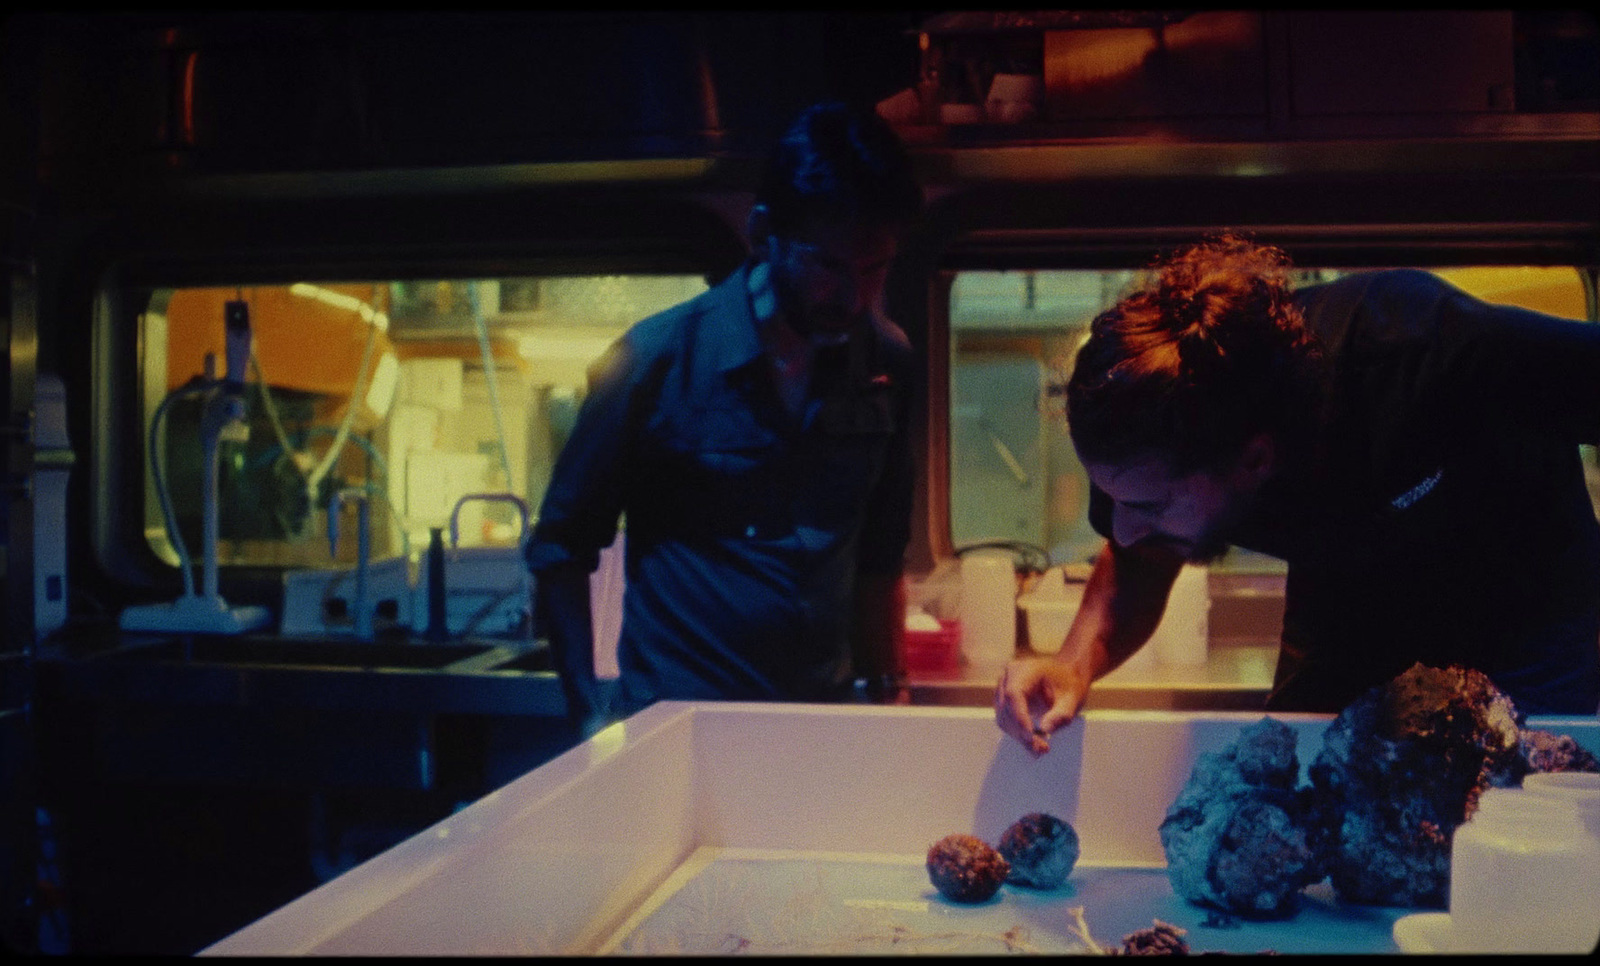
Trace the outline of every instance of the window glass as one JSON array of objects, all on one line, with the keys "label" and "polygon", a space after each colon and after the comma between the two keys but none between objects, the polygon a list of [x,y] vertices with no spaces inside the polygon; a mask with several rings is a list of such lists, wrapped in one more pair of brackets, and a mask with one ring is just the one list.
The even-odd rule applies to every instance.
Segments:
[{"label": "window glass", "polygon": [[[1059,404],[1044,392],[1049,382],[1064,381],[1090,322],[1143,276],[1131,270],[958,271],[952,279],[949,311],[951,361],[949,390],[951,538],[956,549],[996,540],[1040,549],[1055,564],[1088,562],[1103,543],[1087,522],[1088,480],[1071,445]],[[1586,319],[1583,282],[1578,270],[1570,267],[1493,267],[1438,268],[1434,272],[1479,298],[1575,319]],[[1242,573],[1282,573],[1282,561],[1236,548],[1214,566],[1215,571]],[[1328,269],[1299,269],[1296,285],[1335,279],[1345,272]],[[1584,447],[1585,465],[1590,470],[1591,490],[1600,506],[1600,480],[1592,447]]]},{"label": "window glass", "polygon": [[421,554],[433,528],[455,529],[459,546],[514,543],[521,536],[521,515],[510,493],[536,514],[556,456],[572,427],[589,363],[633,323],[707,289],[699,275],[589,275],[478,279],[392,280],[156,290],[140,316],[143,426],[152,434],[159,463],[146,445],[145,533],[156,554],[175,565],[181,558],[169,535],[167,507],[190,559],[201,559],[202,399],[192,389],[211,363],[214,377],[228,376],[224,320],[229,302],[245,303],[253,340],[243,389],[244,417],[221,431],[218,441],[218,563],[228,565],[334,566],[354,559],[356,539],[340,536],[337,558],[330,549],[327,511],[334,494],[357,487],[369,499],[372,557]]}]

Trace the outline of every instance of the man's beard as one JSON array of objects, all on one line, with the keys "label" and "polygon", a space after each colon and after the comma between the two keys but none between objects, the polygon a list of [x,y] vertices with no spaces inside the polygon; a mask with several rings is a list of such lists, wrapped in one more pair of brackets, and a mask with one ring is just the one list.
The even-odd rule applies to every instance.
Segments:
[{"label": "man's beard", "polygon": [[1201,541],[1195,544],[1186,556],[1187,562],[1191,564],[1208,565],[1215,563],[1227,554],[1233,545],[1217,533],[1207,533]]},{"label": "man's beard", "polygon": [[790,303],[793,307],[788,310],[787,318],[792,328],[807,338],[827,340],[842,338],[858,327],[860,320],[832,307],[818,307],[804,308],[795,303]]},{"label": "man's beard", "polygon": [[1208,565],[1216,562],[1228,553],[1232,546],[1230,537],[1246,514],[1253,500],[1249,497],[1239,497],[1230,503],[1216,521],[1191,543],[1185,557],[1190,564]]},{"label": "man's beard", "polygon": [[1153,535],[1140,539],[1136,545],[1141,547],[1162,548],[1181,558],[1188,564],[1207,565],[1213,563],[1225,555],[1231,548],[1231,543],[1218,535],[1208,531],[1195,541],[1174,538],[1161,535]]},{"label": "man's beard", "polygon": [[833,306],[811,306],[800,296],[788,278],[781,271],[773,270],[772,285],[778,297],[778,303],[788,325],[797,333],[806,338],[821,338],[825,340],[842,337],[857,329],[865,316],[854,316]]}]

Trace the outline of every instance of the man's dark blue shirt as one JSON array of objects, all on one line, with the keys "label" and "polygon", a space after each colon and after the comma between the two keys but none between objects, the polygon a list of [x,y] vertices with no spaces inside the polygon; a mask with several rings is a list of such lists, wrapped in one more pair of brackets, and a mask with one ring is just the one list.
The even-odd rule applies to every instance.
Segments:
[{"label": "man's dark blue shirt", "polygon": [[618,653],[624,714],[658,699],[838,700],[848,695],[853,681],[850,634],[857,573],[899,574],[909,534],[913,471],[908,433],[917,372],[911,347],[900,329],[880,319],[841,347],[817,351],[811,407],[796,416],[781,402],[752,308],[748,264],[708,292],[634,325],[590,370],[590,386],[570,439],[558,458],[527,552],[534,573],[589,573],[624,520],[626,588]]}]

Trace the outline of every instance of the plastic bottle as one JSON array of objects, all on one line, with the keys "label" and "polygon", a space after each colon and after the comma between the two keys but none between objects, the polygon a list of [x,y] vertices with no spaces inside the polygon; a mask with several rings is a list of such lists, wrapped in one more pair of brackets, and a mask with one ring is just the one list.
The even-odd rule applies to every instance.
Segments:
[{"label": "plastic bottle", "polygon": [[430,540],[425,559],[427,588],[426,602],[427,618],[425,637],[429,642],[441,642],[447,640],[449,636],[447,617],[446,563],[442,527],[429,527]]},{"label": "plastic bottle", "polygon": [[1600,773],[1568,771],[1564,772],[1541,772],[1528,774],[1523,780],[1523,789],[1530,794],[1569,802],[1576,808],[1587,829],[1592,836],[1600,840]]},{"label": "plastic bottle", "polygon": [[1450,887],[1451,951],[1467,953],[1591,953],[1600,937],[1600,843],[1588,834],[1574,807],[1518,789],[1488,788],[1481,794],[1476,812],[1454,832]]},{"label": "plastic bottle", "polygon": [[1016,571],[1013,557],[1008,551],[974,550],[961,557],[961,597],[962,649],[969,663],[982,673],[998,673],[1016,654]]}]

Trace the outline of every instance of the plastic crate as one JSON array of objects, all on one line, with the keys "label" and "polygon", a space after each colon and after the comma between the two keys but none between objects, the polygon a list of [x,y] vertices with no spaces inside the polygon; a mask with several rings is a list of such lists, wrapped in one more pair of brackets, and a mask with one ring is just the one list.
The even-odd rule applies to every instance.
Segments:
[{"label": "plastic crate", "polygon": [[908,673],[936,673],[958,671],[961,665],[961,625],[959,619],[939,619],[940,627],[939,631],[906,629],[903,638],[903,656],[905,668]]}]

